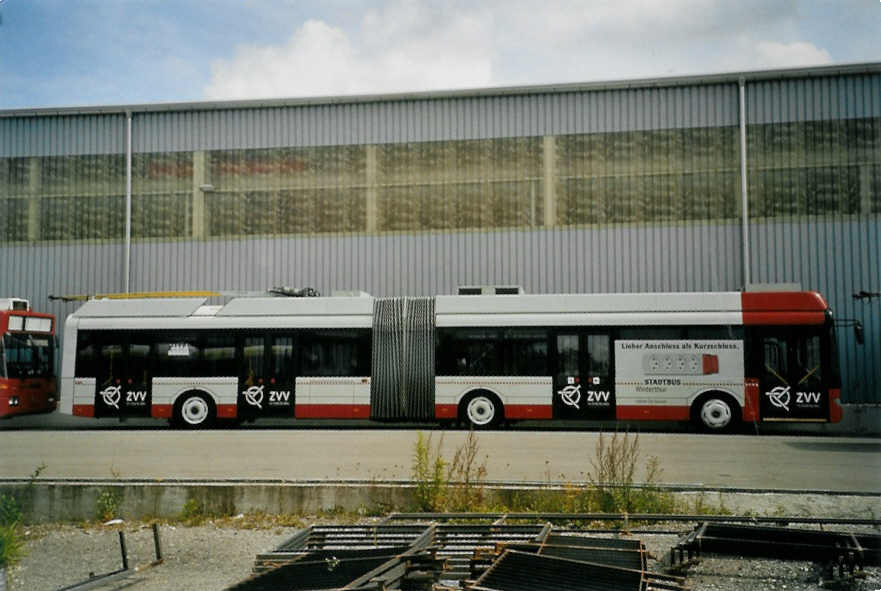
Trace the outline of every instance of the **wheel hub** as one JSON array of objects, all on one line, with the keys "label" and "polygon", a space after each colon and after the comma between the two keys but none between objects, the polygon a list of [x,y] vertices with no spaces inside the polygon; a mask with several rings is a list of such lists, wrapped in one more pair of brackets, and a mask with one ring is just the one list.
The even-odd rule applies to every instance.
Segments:
[{"label": "wheel hub", "polygon": [[713,399],[704,403],[701,409],[701,417],[702,421],[708,428],[717,429],[721,429],[727,426],[731,421],[732,416],[730,407],[724,402],[717,399]]},{"label": "wheel hub", "polygon": [[469,402],[467,408],[467,415],[469,420],[475,425],[482,426],[490,424],[493,420],[495,416],[495,406],[491,400],[484,396],[478,396]]}]

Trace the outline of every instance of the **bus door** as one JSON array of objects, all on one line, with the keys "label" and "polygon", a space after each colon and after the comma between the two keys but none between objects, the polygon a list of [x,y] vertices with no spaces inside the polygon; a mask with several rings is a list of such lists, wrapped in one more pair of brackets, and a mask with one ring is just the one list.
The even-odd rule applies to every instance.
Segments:
[{"label": "bus door", "polygon": [[242,361],[240,365],[238,395],[238,416],[245,419],[269,416],[293,416],[294,394],[294,369],[292,363],[293,337],[288,335],[257,335],[243,337],[241,348]]},{"label": "bus door", "polygon": [[95,417],[149,417],[151,412],[151,342],[147,339],[142,339],[135,335],[124,336],[119,333],[109,333],[104,335],[95,332],[93,340],[83,343],[91,350],[79,352],[78,357],[95,356],[92,360],[95,370]]},{"label": "bus door", "polygon": [[293,358],[294,344],[294,337],[290,335],[271,335],[269,339],[268,374],[268,386],[267,413],[276,416],[290,417],[294,415],[295,393],[295,371]]},{"label": "bus door", "polygon": [[151,340],[140,337],[133,334],[127,344],[126,367],[121,403],[124,407],[123,413],[127,416],[150,417],[152,400],[152,365],[153,353]]},{"label": "bus door", "polygon": [[826,368],[822,362],[824,358],[824,341],[821,336],[820,327],[798,327],[788,326],[780,328],[762,328],[758,334],[759,347],[754,361],[759,367],[754,367],[755,373],[760,376],[760,415],[762,420],[780,421],[793,420],[801,421],[810,420],[824,421],[829,419],[829,406]]},{"label": "bus door", "polygon": [[615,417],[615,400],[611,358],[610,335],[605,333],[567,331],[563,330],[553,335],[554,345],[554,417],[565,419],[609,419]]}]

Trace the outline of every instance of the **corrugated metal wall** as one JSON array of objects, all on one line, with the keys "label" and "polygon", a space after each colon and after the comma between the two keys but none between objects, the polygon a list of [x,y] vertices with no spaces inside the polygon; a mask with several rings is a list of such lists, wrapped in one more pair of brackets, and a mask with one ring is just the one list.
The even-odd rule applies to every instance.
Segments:
[{"label": "corrugated metal wall", "polygon": [[[164,212],[162,226],[137,234],[131,253],[131,290],[255,290],[282,284],[330,289],[361,289],[380,296],[452,294],[458,284],[520,284],[531,292],[592,292],[738,290],[743,284],[739,212],[689,217],[590,215],[590,195],[609,190],[607,208],[615,206],[617,185],[627,181],[674,202],[682,189],[682,175],[700,176],[692,191],[701,194],[700,175],[724,175],[727,204],[739,211],[740,190],[737,169],[738,88],[736,82],[538,93],[272,107],[142,112],[133,114],[133,145],[136,161],[135,195],[158,205],[136,205],[135,218],[155,221],[155,211]],[[625,139],[605,161],[587,162],[581,152],[552,156],[564,141],[545,143],[536,174],[517,181],[532,187],[539,202],[555,189],[562,198],[572,183],[590,182],[568,211],[554,215],[544,212],[523,227],[400,231],[369,230],[249,237],[202,234],[195,228],[192,196],[200,184],[198,151],[353,145],[407,144],[407,150],[426,152],[421,143],[518,137],[567,138],[581,134],[606,134]],[[881,195],[881,68],[872,65],[867,73],[747,81],[750,203],[750,263],[753,282],[796,282],[824,293],[840,317],[860,319],[868,329],[866,346],[856,347],[848,331],[841,330],[846,402],[880,402],[881,302],[857,302],[850,296],[857,290],[881,291]],[[7,184],[0,175],[0,215],[0,295],[22,296],[62,318],[76,306],[47,302],[47,294],[118,291],[123,288],[124,254],[119,220],[123,210],[125,115],[121,113],[0,117],[0,157],[10,161]],[[422,199],[449,180],[409,169],[405,162],[387,172]],[[727,130],[702,145],[640,135],[643,130]],[[52,196],[52,206],[29,214],[35,191]],[[75,190],[64,186],[67,164],[84,180]],[[86,163],[58,164],[56,156],[95,156]],[[658,160],[667,144],[684,154],[680,160]],[[32,167],[40,181],[27,180],[28,159],[54,157]],[[152,161],[150,154],[180,152],[178,160]],[[252,189],[233,183],[233,198],[246,198]],[[653,202],[630,206],[650,210]]]},{"label": "corrugated metal wall", "polygon": [[[636,130],[728,126],[738,124],[738,85],[729,83],[677,87],[528,94],[513,96],[485,96],[381,101],[361,104],[351,103],[203,110],[134,112],[132,137],[134,153],[397,143],[632,131]],[[125,109],[116,114],[0,118],[0,157],[43,156],[124,153]]]}]

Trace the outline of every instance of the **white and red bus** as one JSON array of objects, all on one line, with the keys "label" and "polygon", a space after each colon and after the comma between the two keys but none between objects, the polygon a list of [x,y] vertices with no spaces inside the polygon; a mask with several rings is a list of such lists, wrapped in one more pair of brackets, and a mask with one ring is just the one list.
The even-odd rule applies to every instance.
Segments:
[{"label": "white and red bus", "polygon": [[201,427],[223,418],[243,420],[268,417],[464,422],[480,428],[518,420],[654,420],[693,421],[707,431],[726,431],[743,421],[840,422],[840,380],[831,312],[822,296],[816,292],[600,294],[525,295],[514,290],[512,295],[462,295],[425,298],[321,297],[295,298],[276,297],[236,298],[221,306],[205,306],[205,298],[90,300],[66,320],[60,410],[82,417],[162,417],[184,427]]},{"label": "white and red bus", "polygon": [[16,415],[50,412],[56,410],[56,384],[54,363],[55,341],[55,316],[33,312],[28,301],[20,298],[0,298],[0,418],[9,418]]}]

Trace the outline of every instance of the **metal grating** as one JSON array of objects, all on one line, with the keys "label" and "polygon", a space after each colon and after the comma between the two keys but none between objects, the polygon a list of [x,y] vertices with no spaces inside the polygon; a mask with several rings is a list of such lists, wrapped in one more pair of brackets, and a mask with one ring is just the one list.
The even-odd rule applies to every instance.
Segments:
[{"label": "metal grating", "polygon": [[349,558],[341,559],[327,558],[319,560],[305,560],[282,565],[246,580],[229,588],[232,591],[267,591],[284,589],[288,591],[336,589],[347,585],[358,578],[397,557],[393,554],[363,558]]},{"label": "metal grating", "polygon": [[455,525],[445,524],[437,526],[434,542],[438,557],[446,560],[447,567],[443,575],[444,581],[457,581],[475,577],[475,566],[479,568],[483,561],[480,555],[493,551],[498,544],[524,542],[540,542],[550,529],[541,525]]},{"label": "metal grating", "polygon": [[638,550],[624,550],[605,548],[594,548],[587,546],[577,546],[530,544],[505,544],[503,549],[552,557],[583,561],[636,570],[646,570],[646,556],[644,551]]},{"label": "metal grating", "polygon": [[846,569],[850,572],[870,565],[874,566],[881,565],[881,535],[859,534],[788,528],[706,523],[699,524],[671,550],[670,558],[671,564],[684,564],[703,552],[789,560],[811,561],[830,566],[837,566],[842,575]]},{"label": "metal grating", "polygon": [[492,567],[471,586],[465,588],[477,590],[514,591],[536,591],[565,589],[569,591],[642,591],[648,587],[641,572],[555,557],[539,556],[532,554],[514,551],[505,551]]}]

